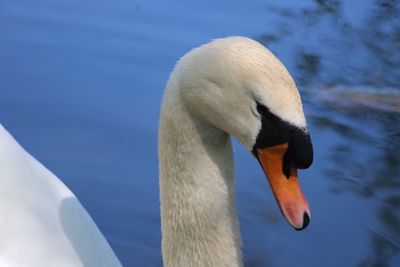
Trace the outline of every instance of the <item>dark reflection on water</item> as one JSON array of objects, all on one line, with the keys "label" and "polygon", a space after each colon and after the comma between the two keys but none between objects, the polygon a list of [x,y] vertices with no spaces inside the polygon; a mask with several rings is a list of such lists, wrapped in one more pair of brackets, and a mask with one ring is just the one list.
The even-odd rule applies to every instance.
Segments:
[{"label": "dark reflection on water", "polygon": [[271,3],[271,8],[275,17],[273,21],[274,26],[265,33],[259,36],[259,40],[278,53],[286,56],[291,69],[295,72],[296,80],[302,84],[319,83],[334,85],[339,84],[365,84],[379,86],[400,86],[400,55],[393,52],[400,50],[400,1],[394,0],[355,1],[331,0],[312,0],[298,5],[288,6]]},{"label": "dark reflection on water", "polygon": [[[347,99],[333,98],[332,101],[325,101],[320,104],[324,110],[325,114],[311,116],[312,123],[319,129],[333,131],[341,136],[341,140],[335,144],[328,155],[331,165],[324,170],[325,176],[333,180],[331,191],[335,193],[351,193],[364,198],[371,198],[376,205],[376,218],[380,220],[378,225],[368,225],[370,240],[370,252],[357,266],[389,266],[393,257],[400,255],[400,159],[399,155],[400,143],[400,113],[383,111],[378,109],[367,108],[353,102],[349,102],[345,105],[341,104]],[[377,132],[373,134],[371,128],[375,128]]]},{"label": "dark reflection on water", "polygon": [[373,251],[370,255],[357,266],[363,267],[367,267],[377,266],[381,267],[390,266],[389,263],[392,257],[398,254],[399,249],[398,245],[394,244],[378,233],[371,231],[371,240]]},{"label": "dark reflection on water", "polygon": [[[213,38],[229,35],[244,35],[256,37],[276,53],[301,85],[305,108],[315,149],[315,162],[311,168],[300,172],[300,178],[312,210],[310,226],[303,232],[294,232],[282,218],[258,164],[250,154],[234,141],[239,217],[242,235],[245,266],[307,267],[312,266],[334,267],[341,266],[400,266],[399,244],[400,236],[400,94],[398,90],[400,75],[399,1],[387,0],[353,1],[325,0],[295,1],[287,0],[275,1],[248,0],[234,1],[128,1],[62,1],[39,0],[35,1],[0,1],[0,122],[36,157],[63,180],[78,197],[100,228],[125,266],[161,266],[160,243],[161,239],[158,188],[157,135],[158,115],[162,92],[169,74],[178,58],[190,49]],[[351,86],[339,88],[335,84]]]}]

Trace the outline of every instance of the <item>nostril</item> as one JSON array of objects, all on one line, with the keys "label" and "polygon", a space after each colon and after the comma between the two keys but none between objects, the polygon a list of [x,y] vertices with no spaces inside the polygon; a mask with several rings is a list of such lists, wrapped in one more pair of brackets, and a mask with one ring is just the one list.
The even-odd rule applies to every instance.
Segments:
[{"label": "nostril", "polygon": [[283,167],[283,172],[285,175],[287,179],[289,179],[291,170],[291,163],[289,158],[289,154],[287,152],[284,157],[283,161],[282,165],[283,163],[282,169]]},{"label": "nostril", "polygon": [[307,212],[304,212],[303,215],[303,226],[300,228],[296,228],[297,231],[300,231],[304,229],[308,226],[310,222],[310,218]]}]

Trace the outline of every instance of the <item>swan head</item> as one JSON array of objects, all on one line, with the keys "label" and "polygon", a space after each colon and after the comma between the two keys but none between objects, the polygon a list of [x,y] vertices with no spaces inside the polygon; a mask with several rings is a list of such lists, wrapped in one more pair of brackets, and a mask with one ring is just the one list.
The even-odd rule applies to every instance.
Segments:
[{"label": "swan head", "polygon": [[219,129],[237,138],[259,161],[265,173],[282,213],[288,222],[297,230],[305,229],[310,220],[310,211],[309,206],[300,188],[297,175],[297,169],[310,167],[313,159],[312,147],[302,107],[300,95],[292,78],[281,62],[268,50],[256,41],[242,37],[229,37],[216,40],[193,50],[184,56],[176,66],[173,73],[174,81],[178,84],[179,94],[189,111]]}]

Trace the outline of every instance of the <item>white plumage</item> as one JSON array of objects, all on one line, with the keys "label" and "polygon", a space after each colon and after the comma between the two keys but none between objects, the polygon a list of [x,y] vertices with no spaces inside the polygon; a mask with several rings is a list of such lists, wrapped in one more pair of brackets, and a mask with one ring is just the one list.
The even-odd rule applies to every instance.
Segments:
[{"label": "white plumage", "polygon": [[[251,151],[261,126],[260,115],[256,109],[256,102],[262,103],[283,120],[297,127],[307,129],[300,97],[293,80],[285,68],[275,56],[260,44],[250,39],[241,37],[230,37],[217,40],[193,50],[180,60],[172,73],[165,92],[161,111],[159,135],[160,186],[162,229],[163,239],[162,243],[163,259],[165,267],[205,267],[242,266],[239,230],[236,213],[234,172],[230,135],[234,136]],[[91,218],[70,190],[54,175],[23,149],[0,124],[0,266],[21,267],[119,267],[121,264]]]},{"label": "white plumage", "polygon": [[162,245],[164,265],[168,267],[204,267],[208,266],[229,267],[242,266],[239,229],[237,221],[233,161],[230,136],[234,136],[251,151],[261,127],[261,120],[256,108],[258,102],[268,107],[270,111],[292,125],[306,129],[306,124],[299,94],[292,78],[281,62],[269,51],[256,41],[242,37],[230,37],[216,40],[191,51],[180,59],[171,75],[165,91],[162,105],[159,132],[160,188],[162,231],[163,236]]},{"label": "white plumage", "polygon": [[27,267],[120,267],[121,264],[93,221],[74,195],[59,179],[23,149],[5,129],[0,123],[0,266]]}]

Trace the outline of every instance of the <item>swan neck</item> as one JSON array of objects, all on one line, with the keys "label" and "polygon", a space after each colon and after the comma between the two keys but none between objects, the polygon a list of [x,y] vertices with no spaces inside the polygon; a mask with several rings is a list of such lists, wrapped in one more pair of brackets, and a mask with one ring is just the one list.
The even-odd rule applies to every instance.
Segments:
[{"label": "swan neck", "polygon": [[159,134],[160,188],[162,231],[162,246],[164,266],[242,266],[240,247],[240,237],[237,221],[232,149],[230,138],[228,134],[212,126],[208,122],[194,116],[178,101],[169,101],[168,97],[165,97],[162,109]]}]

